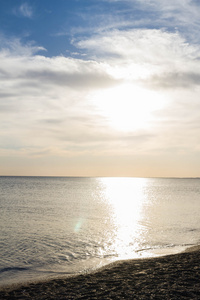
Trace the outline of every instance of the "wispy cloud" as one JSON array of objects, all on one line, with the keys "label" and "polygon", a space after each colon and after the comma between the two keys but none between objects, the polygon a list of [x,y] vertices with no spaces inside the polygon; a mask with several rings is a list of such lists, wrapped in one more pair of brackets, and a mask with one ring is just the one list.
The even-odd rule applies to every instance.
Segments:
[{"label": "wispy cloud", "polygon": [[[82,18],[89,18],[90,22],[90,26],[75,28],[72,31],[73,34],[93,32],[99,33],[114,29],[122,30],[129,29],[165,29],[170,32],[180,32],[188,41],[199,42],[199,36],[198,34],[200,22],[199,18],[200,10],[200,5],[198,1],[194,0],[179,0],[175,1],[171,0],[134,0],[136,1],[128,0],[105,0],[105,2],[110,2],[114,7],[114,15],[110,9],[103,14],[99,8],[93,16],[88,16],[87,12],[82,13]],[[91,28],[91,22],[93,25]]]},{"label": "wispy cloud", "polygon": [[33,41],[29,41],[28,43],[24,44],[21,43],[21,39],[16,37],[9,37],[9,38],[4,35],[0,33],[0,39],[1,45],[0,47],[1,55],[22,56],[30,56],[35,54],[39,52],[40,51],[46,51],[46,49],[44,47],[36,45],[37,44]]},{"label": "wispy cloud", "polygon": [[19,7],[14,9],[14,13],[19,16],[22,16],[28,18],[32,18],[34,13],[32,6],[31,7],[28,3],[24,2],[25,3],[22,3]]},{"label": "wispy cloud", "polygon": [[181,0],[176,1],[170,0],[171,1],[163,0],[165,1],[153,0],[147,1],[139,1],[144,10],[148,7],[150,11],[154,11],[158,14],[154,20],[155,24],[161,27],[166,27],[170,30],[174,30],[178,31],[183,35],[190,41],[196,42],[199,41],[198,33],[200,23],[199,19],[200,9],[200,5],[198,1],[194,0],[185,0],[181,1]]}]

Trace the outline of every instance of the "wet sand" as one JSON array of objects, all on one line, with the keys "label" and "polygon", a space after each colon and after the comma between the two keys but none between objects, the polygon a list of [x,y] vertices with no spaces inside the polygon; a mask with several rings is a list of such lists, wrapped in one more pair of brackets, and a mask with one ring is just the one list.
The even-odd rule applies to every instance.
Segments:
[{"label": "wet sand", "polygon": [[187,250],[187,252],[155,258],[123,261],[113,263],[93,273],[62,279],[58,279],[18,286],[5,289],[0,291],[0,299],[100,299],[104,300],[109,299],[200,299],[200,248],[197,246]]}]

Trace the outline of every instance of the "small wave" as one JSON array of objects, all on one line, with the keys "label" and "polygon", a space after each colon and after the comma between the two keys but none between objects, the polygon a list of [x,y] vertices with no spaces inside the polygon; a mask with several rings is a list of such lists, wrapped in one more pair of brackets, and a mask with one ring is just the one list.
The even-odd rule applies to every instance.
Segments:
[{"label": "small wave", "polygon": [[1,269],[0,268],[0,273],[8,272],[13,271],[24,271],[28,270],[28,268],[20,267],[6,267]]}]

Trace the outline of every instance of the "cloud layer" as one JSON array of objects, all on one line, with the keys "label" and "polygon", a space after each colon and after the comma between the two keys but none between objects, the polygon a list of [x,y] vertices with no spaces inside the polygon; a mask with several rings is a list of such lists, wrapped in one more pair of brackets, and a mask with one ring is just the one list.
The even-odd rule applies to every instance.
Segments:
[{"label": "cloud layer", "polygon": [[[71,42],[83,58],[63,57],[65,56],[45,57],[46,49],[33,42],[24,43],[20,38],[7,38],[4,34],[0,36],[0,146],[1,165],[4,174],[17,173],[20,168],[20,174],[28,174],[28,168],[34,175],[63,175],[154,176],[199,176],[200,126],[200,103],[199,99],[200,85],[200,49],[198,43],[188,41],[187,30],[185,37],[181,31],[193,13],[192,33],[194,34],[199,22],[197,17],[199,8],[195,1],[163,1],[149,0],[145,7],[152,14],[159,13],[159,17],[155,22],[169,25],[169,19],[174,27],[177,18],[182,29],[169,31],[165,28],[131,28],[99,30],[87,36],[74,36]],[[137,118],[142,119],[141,103],[149,109],[149,118],[144,125],[133,120]],[[31,18],[34,14],[31,8],[25,3],[17,10],[25,17]],[[141,11],[144,7],[144,1],[134,1]],[[124,131],[123,124],[127,120],[131,125]],[[116,116],[119,120],[117,127],[113,120]],[[128,1],[126,5],[133,5],[133,1]],[[142,24],[148,23],[148,17]],[[154,107],[155,100],[159,103]],[[197,38],[190,37],[193,41]]]}]

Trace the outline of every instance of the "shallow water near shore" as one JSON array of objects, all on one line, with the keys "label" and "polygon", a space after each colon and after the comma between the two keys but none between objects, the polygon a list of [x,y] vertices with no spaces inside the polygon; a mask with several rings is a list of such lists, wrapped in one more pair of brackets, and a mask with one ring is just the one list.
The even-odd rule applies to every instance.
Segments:
[{"label": "shallow water near shore", "polygon": [[86,271],[96,269],[114,260],[156,256],[180,252],[186,248],[200,243],[200,179],[116,178],[81,178],[59,177],[0,177],[1,238],[0,279],[2,285],[76,274]]}]

